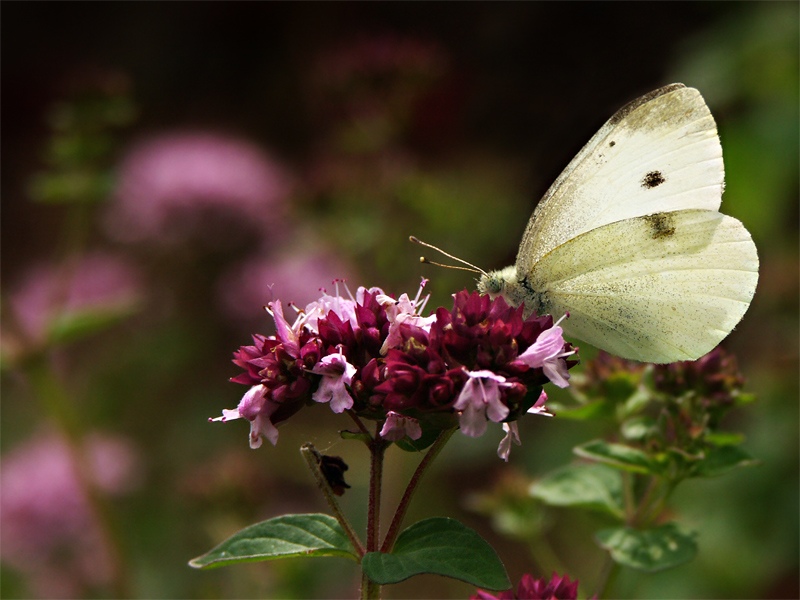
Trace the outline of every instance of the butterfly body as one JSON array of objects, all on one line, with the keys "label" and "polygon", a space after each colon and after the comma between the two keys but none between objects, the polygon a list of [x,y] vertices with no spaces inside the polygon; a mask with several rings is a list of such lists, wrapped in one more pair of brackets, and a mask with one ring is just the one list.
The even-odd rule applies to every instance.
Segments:
[{"label": "butterfly body", "polygon": [[525,314],[550,314],[556,317],[571,314],[561,325],[567,333],[617,355],[634,360],[661,363],[696,359],[713,349],[735,327],[749,306],[758,280],[758,256],[750,235],[738,220],[718,212],[724,187],[722,152],[713,118],[698,91],[676,83],[647,94],[618,111],[577,155],[543,197],[527,225],[514,266],[482,275],[478,283],[479,292],[502,297],[513,306],[525,305]]}]

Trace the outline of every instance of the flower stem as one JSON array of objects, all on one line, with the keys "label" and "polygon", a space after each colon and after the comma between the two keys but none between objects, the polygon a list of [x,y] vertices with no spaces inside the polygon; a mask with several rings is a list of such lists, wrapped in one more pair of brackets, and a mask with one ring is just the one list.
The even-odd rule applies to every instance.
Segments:
[{"label": "flower stem", "polygon": [[[380,515],[383,465],[383,461],[388,443],[380,437],[377,431],[369,446],[371,453],[370,478],[367,532],[367,552],[374,552],[379,550],[380,526]],[[380,598],[380,586],[368,578],[366,574],[362,572],[362,599],[373,599]]]},{"label": "flower stem", "polygon": [[38,397],[48,415],[55,422],[62,433],[68,450],[70,459],[75,468],[78,484],[85,495],[91,511],[96,519],[108,555],[112,573],[111,585],[114,597],[122,598],[129,597],[129,581],[126,573],[122,537],[109,502],[104,493],[97,487],[90,458],[87,454],[85,446],[85,433],[83,424],[76,414],[75,403],[54,372],[46,355],[41,354],[30,357],[23,365],[24,373],[34,395]]},{"label": "flower stem", "polygon": [[352,419],[356,424],[361,432],[362,433],[371,437],[372,437],[364,424],[361,419],[357,416],[356,412],[349,408],[346,412]]},{"label": "flower stem", "polygon": [[441,432],[439,436],[420,463],[414,473],[401,499],[381,548],[381,552],[389,552],[392,550],[411,500],[417,488],[421,478],[432,462],[441,451],[457,428],[452,428]]},{"label": "flower stem", "polygon": [[335,517],[341,526],[354,548],[359,557],[363,556],[365,552],[363,544],[341,509],[330,486],[321,471],[319,461],[319,453],[310,442],[302,445],[300,450],[308,465],[320,489]]},{"label": "flower stem", "polygon": [[371,445],[370,489],[369,494],[368,517],[367,546],[367,551],[377,551],[379,543],[380,515],[380,511],[382,484],[383,462],[384,457],[387,446],[386,442],[376,435]]},{"label": "flower stem", "polygon": [[611,556],[608,552],[598,585],[597,591],[595,596],[599,599],[603,598],[608,590],[613,586],[620,571],[620,566]]},{"label": "flower stem", "polygon": [[647,503],[643,502],[640,508],[638,522],[640,526],[648,526],[655,522],[663,511],[669,497],[677,484],[677,482],[671,481],[660,481],[656,489],[657,493],[652,495]]}]

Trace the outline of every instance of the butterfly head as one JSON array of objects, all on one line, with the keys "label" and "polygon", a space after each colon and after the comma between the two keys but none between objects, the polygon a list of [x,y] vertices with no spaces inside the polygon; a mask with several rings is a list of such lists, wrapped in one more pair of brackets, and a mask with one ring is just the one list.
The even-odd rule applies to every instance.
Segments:
[{"label": "butterfly head", "polygon": [[496,271],[491,271],[487,273],[483,273],[478,280],[477,287],[480,294],[488,294],[492,299],[499,295],[505,296],[506,290],[516,284],[517,280],[516,268],[511,266],[504,269]]},{"label": "butterfly head", "polygon": [[520,278],[516,266],[510,266],[501,270],[488,272],[482,275],[478,281],[477,288],[479,293],[488,295],[493,299],[499,296],[503,297],[509,306],[516,307],[522,305],[526,306],[522,317],[527,318],[535,312],[539,314],[549,314],[549,304],[547,294],[536,290],[526,278]]}]

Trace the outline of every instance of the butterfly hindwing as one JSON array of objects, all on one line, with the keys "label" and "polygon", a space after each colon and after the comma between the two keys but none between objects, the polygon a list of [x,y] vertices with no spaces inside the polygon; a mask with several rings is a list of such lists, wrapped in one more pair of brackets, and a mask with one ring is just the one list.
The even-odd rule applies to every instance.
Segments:
[{"label": "butterfly hindwing", "polygon": [[546,297],[545,313],[557,315],[569,312],[570,316],[562,325],[566,332],[619,356],[642,361],[661,363],[695,359],[711,350],[732,330],[747,310],[758,280],[758,258],[751,236],[738,220],[711,210],[679,210],[619,221],[596,228],[557,247],[538,262],[527,275],[530,285]]}]

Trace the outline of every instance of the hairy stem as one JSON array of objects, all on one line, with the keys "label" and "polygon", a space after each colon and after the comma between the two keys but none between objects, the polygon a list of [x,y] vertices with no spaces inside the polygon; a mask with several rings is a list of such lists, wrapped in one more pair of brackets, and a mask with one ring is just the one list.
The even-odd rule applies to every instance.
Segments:
[{"label": "hairy stem", "polygon": [[381,548],[381,552],[390,552],[393,547],[400,530],[401,525],[420,480],[432,462],[441,451],[456,429],[452,428],[441,432],[439,436],[420,463],[414,473],[401,499]]},{"label": "hairy stem", "polygon": [[365,551],[362,543],[349,521],[342,511],[329,484],[323,474],[320,468],[319,457],[319,452],[314,448],[313,444],[307,443],[301,447],[301,453],[305,459],[320,489],[335,517],[343,529],[359,557],[364,555]]},{"label": "hairy stem", "polygon": [[[383,462],[388,443],[382,439],[377,431],[370,445],[371,458],[367,532],[367,552],[373,552],[378,551],[380,532],[380,520]],[[375,599],[380,598],[380,586],[369,579],[366,574],[362,572],[362,587],[361,594],[363,599]]]}]

